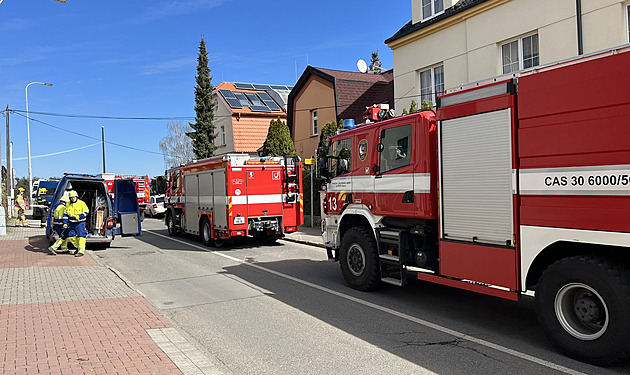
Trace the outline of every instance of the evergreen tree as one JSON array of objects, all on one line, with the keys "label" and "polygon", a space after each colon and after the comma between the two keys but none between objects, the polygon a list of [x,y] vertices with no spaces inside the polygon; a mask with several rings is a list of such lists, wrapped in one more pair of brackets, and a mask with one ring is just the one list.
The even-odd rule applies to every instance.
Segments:
[{"label": "evergreen tree", "polygon": [[205,41],[202,35],[199,48],[195,93],[195,123],[189,123],[194,131],[186,134],[191,138],[192,142],[193,151],[197,159],[207,158],[213,156],[217,147],[213,144],[216,137],[214,123],[213,125],[214,118],[215,104],[212,99],[212,95],[213,87],[211,81],[210,70],[208,66],[208,58]]},{"label": "evergreen tree", "polygon": [[295,146],[292,140],[288,126],[278,116],[278,120],[271,120],[266,140],[263,145],[263,156],[295,156],[296,154]]},{"label": "evergreen tree", "polygon": [[433,105],[432,101],[430,101],[422,100],[421,105],[421,109],[422,111],[429,110],[433,109]]},{"label": "evergreen tree", "polygon": [[411,114],[419,112],[417,104],[418,103],[414,100],[412,100],[410,105],[409,114]]},{"label": "evergreen tree", "polygon": [[373,72],[375,74],[379,74],[382,70],[382,65],[379,58],[378,53],[378,49],[377,51],[373,51],[371,54],[371,63],[369,67],[369,71]]}]

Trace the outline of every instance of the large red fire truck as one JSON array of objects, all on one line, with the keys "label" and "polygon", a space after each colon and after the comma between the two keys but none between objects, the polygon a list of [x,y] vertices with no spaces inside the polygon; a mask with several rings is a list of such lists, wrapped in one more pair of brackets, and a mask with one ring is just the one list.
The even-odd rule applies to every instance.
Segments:
[{"label": "large red fire truck", "polygon": [[229,154],[182,165],[166,171],[167,181],[166,201],[167,207],[165,219],[169,235],[175,236],[184,232],[199,235],[205,245],[221,246],[225,241],[245,236],[251,236],[266,242],[272,242],[282,237],[286,233],[295,232],[298,226],[303,224],[303,208],[301,180],[302,166],[299,158],[268,157],[253,158],[245,154]]},{"label": "large red fire truck", "polygon": [[114,193],[114,180],[125,179],[133,179],[135,185],[141,219],[144,219],[144,212],[147,205],[150,201],[150,180],[148,175],[117,175],[113,173],[102,173],[97,176],[103,178],[107,186],[109,194],[113,197]]},{"label": "large red fire truck", "polygon": [[411,271],[418,279],[517,301],[526,291],[535,291],[535,307],[541,324],[555,345],[570,356],[591,363],[604,365],[626,360],[630,354],[630,140],[630,48],[626,47],[552,64],[508,77],[504,76],[452,90],[439,99],[437,112],[427,111],[362,126],[339,133],[329,139],[330,153],[324,171],[327,183],[322,198],[323,237],[329,256],[339,261],[346,283],[358,290],[372,290],[384,282],[404,286]]}]

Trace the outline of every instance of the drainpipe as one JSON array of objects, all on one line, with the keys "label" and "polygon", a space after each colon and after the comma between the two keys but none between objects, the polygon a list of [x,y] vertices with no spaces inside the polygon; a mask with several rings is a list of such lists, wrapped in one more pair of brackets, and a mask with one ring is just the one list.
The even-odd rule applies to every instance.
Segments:
[{"label": "drainpipe", "polygon": [[581,0],[576,0],[576,9],[577,29],[577,33],[578,51],[578,55],[582,55],[583,53],[583,46],[582,25]]}]

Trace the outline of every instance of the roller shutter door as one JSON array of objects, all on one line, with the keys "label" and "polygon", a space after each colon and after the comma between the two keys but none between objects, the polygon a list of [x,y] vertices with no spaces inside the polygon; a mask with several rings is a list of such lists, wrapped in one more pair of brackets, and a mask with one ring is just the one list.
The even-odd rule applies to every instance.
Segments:
[{"label": "roller shutter door", "polygon": [[511,141],[510,118],[510,109],[445,120],[440,122],[440,141],[442,229],[442,238],[504,245],[511,243],[513,234]]}]

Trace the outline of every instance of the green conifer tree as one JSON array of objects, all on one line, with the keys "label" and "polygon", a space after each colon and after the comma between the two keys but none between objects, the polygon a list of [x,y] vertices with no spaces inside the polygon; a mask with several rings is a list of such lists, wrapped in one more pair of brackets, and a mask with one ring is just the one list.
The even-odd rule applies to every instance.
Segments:
[{"label": "green conifer tree", "polygon": [[208,66],[208,58],[205,41],[202,35],[199,48],[195,93],[195,123],[189,123],[194,131],[186,134],[191,138],[192,142],[193,151],[197,159],[203,159],[213,156],[217,147],[213,144],[217,135],[215,133],[214,118],[215,104],[212,98],[213,87],[211,81],[210,70]]},{"label": "green conifer tree", "polygon": [[295,146],[292,140],[289,129],[285,122],[279,118],[276,120],[271,120],[266,140],[263,145],[263,156],[295,156],[296,154]]}]

